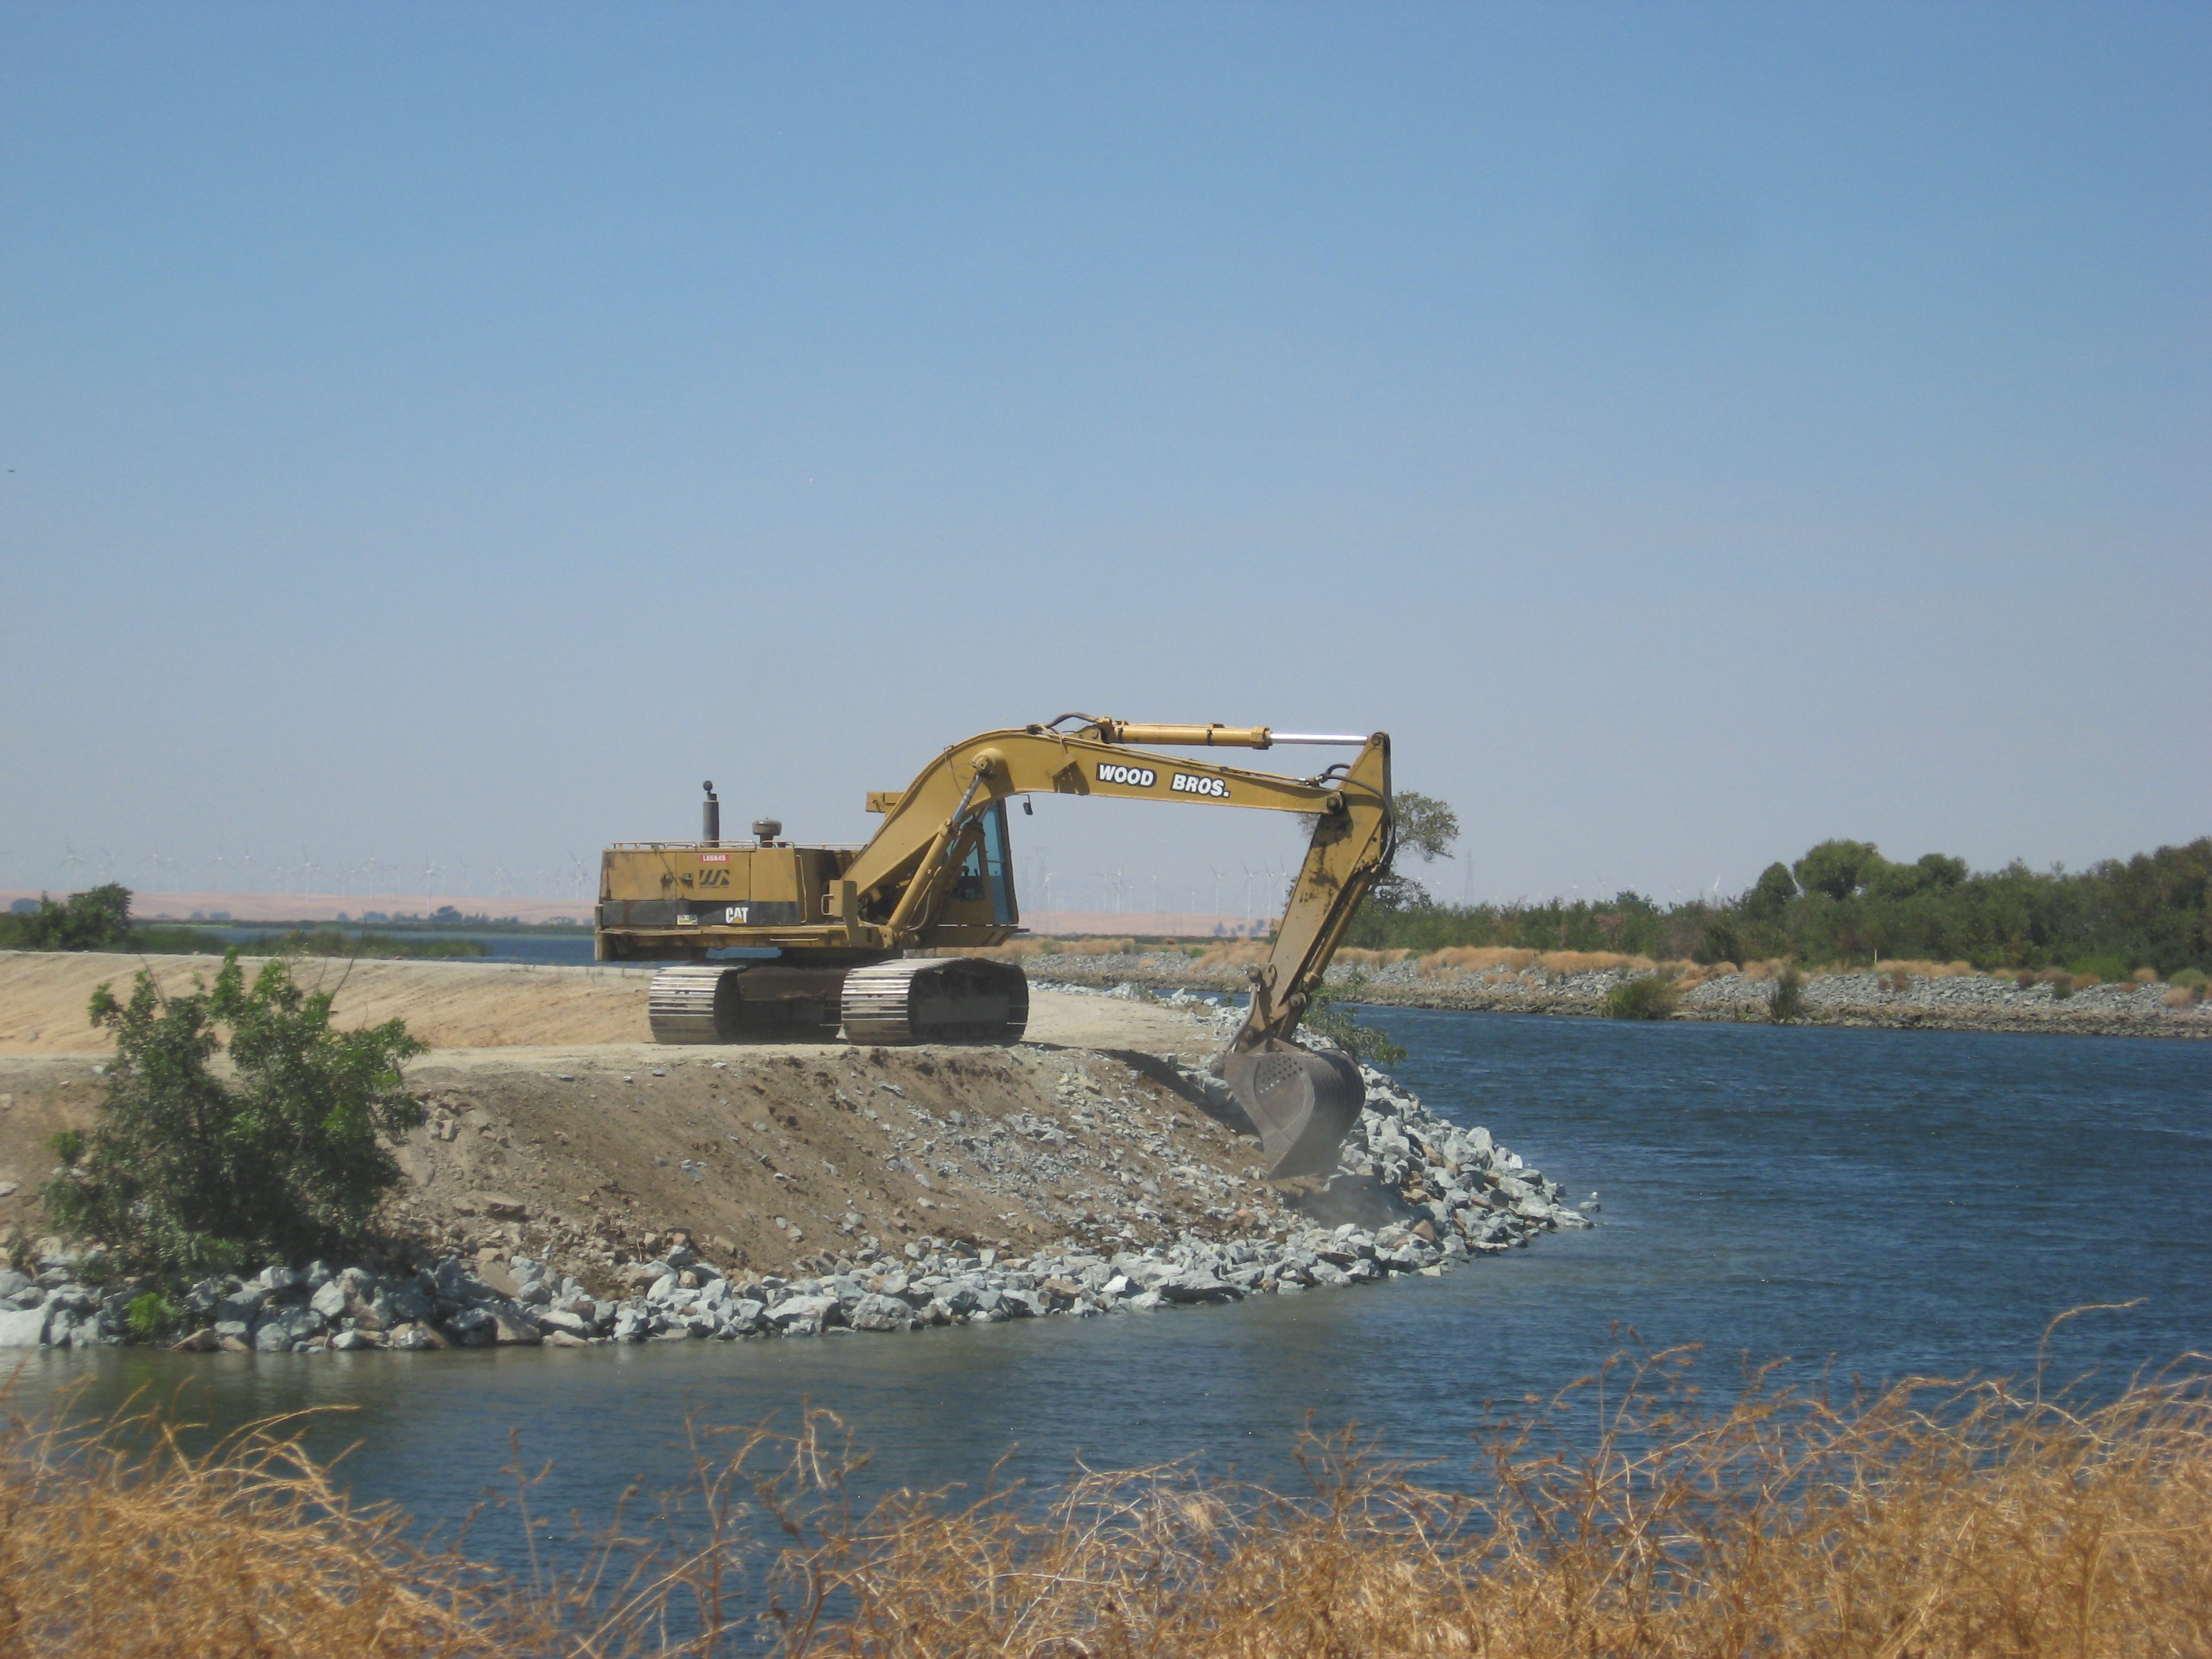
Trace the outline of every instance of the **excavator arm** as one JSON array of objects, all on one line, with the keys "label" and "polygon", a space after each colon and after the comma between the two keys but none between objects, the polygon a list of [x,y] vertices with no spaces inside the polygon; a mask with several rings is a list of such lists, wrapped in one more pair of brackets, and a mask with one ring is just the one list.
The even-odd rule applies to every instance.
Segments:
[{"label": "excavator arm", "polygon": [[[1266,728],[1144,725],[1068,715],[1048,725],[986,733],[945,749],[902,793],[871,797],[887,820],[838,881],[827,908],[842,919],[853,945],[893,950],[928,947],[954,881],[992,808],[1018,795],[1048,793],[1294,812],[1313,819],[1314,831],[1265,964],[1248,970],[1252,993],[1245,1019],[1215,1064],[1262,1135],[1275,1174],[1308,1173],[1326,1167],[1364,1096],[1356,1066],[1340,1052],[1310,1053],[1291,1040],[1364,895],[1387,871],[1395,848],[1388,734],[1345,738],[1275,733]],[[1315,743],[1360,746],[1354,760],[1305,780],[1161,755],[1131,745],[1255,749]]]}]

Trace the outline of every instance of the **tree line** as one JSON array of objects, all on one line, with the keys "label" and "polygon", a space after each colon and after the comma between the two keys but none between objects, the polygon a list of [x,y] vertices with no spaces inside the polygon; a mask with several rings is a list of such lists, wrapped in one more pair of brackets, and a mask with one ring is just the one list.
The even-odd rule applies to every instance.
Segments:
[{"label": "tree line", "polygon": [[2034,871],[2018,860],[1996,871],[1972,872],[1964,860],[1938,853],[1893,862],[1870,842],[1838,838],[1820,842],[1792,862],[1771,862],[1750,888],[1734,896],[1668,905],[1629,890],[1609,899],[1453,905],[1437,902],[1402,866],[1409,855],[1425,863],[1450,854],[1460,829],[1449,805],[1408,792],[1397,797],[1401,825],[1398,865],[1356,916],[1346,942],[1364,948],[1480,946],[1616,952],[1711,963],[1790,958],[1811,966],[1899,959],[1966,962],[1981,969],[2057,968],[2113,981],[2146,967],[2165,979],[2185,969],[2212,970],[2212,836],[2075,871]]}]

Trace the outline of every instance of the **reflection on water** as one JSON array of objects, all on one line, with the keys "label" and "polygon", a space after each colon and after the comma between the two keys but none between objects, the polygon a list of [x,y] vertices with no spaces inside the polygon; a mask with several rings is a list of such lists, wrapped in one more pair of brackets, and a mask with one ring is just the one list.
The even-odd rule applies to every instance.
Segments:
[{"label": "reflection on water", "polygon": [[811,1403],[836,1410],[876,1455],[870,1480],[926,1486],[982,1480],[1000,1458],[1009,1476],[1051,1482],[1078,1460],[1121,1467],[1184,1456],[1272,1479],[1295,1478],[1288,1454],[1299,1425],[1369,1425],[1397,1452],[1446,1459],[1434,1478],[1449,1479],[1486,1405],[1552,1393],[1611,1352],[1621,1322],[1651,1343],[1705,1342],[1708,1383],[1726,1386],[1744,1358],[1793,1358],[1795,1373],[2026,1372],[2051,1316],[2081,1304],[2145,1297],[2142,1309],[2071,1322],[2052,1348],[2061,1375],[2096,1366],[2100,1387],[2212,1340],[2212,1046],[2183,1042],[1659,1024],[1376,1009],[1368,1014],[1412,1050],[1400,1074],[1443,1114],[1490,1127],[1579,1199],[1598,1188],[1607,1224],[1427,1280],[1156,1315],[805,1341],[396,1355],[174,1357],[129,1351],[34,1357],[18,1382],[26,1403],[75,1377],[96,1410],[143,1388],[224,1425],[319,1405],[349,1408],[313,1431],[325,1450],[360,1443],[349,1467],[360,1495],[396,1498],[422,1517],[458,1517],[495,1480],[511,1427],[556,1468],[539,1501],[603,1515],[630,1477],[678,1478],[686,1420],[747,1424]]}]

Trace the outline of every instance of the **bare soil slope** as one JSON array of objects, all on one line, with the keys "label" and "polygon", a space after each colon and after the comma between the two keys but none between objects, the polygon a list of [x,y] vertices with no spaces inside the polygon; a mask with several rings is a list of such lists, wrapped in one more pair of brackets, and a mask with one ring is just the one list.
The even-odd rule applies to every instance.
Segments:
[{"label": "bare soil slope", "polygon": [[[724,1266],[773,1271],[873,1238],[887,1248],[929,1236],[1027,1248],[1062,1237],[1149,1243],[1176,1229],[1267,1205],[1255,1142],[1219,1125],[1169,1060],[1201,1058],[1219,1041],[1205,1020],[1177,1009],[1092,996],[1037,993],[1027,1043],[1013,1048],[863,1048],[838,1044],[673,1048],[629,1040],[642,1033],[644,972],[476,964],[358,963],[344,980],[336,1008],[343,1024],[401,1017],[437,1046],[407,1072],[433,1119],[401,1152],[410,1178],[389,1218],[395,1233],[477,1251],[489,1271],[518,1249],[605,1285],[619,1263],[678,1229]],[[128,980],[135,958],[0,954],[0,1227],[44,1231],[35,1192],[53,1163],[44,1142],[59,1128],[89,1127],[101,1086],[83,1002],[99,979]],[[164,987],[184,988],[208,958],[150,958]]]}]

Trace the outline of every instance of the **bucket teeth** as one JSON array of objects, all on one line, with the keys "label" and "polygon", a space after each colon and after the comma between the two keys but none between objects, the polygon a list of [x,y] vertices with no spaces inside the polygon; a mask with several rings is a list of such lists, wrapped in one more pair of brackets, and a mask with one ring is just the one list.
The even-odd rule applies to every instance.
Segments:
[{"label": "bucket teeth", "polygon": [[1025,976],[1017,965],[981,958],[908,958],[854,969],[844,977],[841,1002],[846,1041],[855,1043],[1011,1043],[1019,1041],[1026,1027],[1029,993]]},{"label": "bucket teeth", "polygon": [[1364,1086],[1355,1061],[1338,1049],[1315,1051],[1272,1039],[1265,1047],[1248,1051],[1231,1051],[1221,1056],[1221,1075],[1260,1133],[1271,1177],[1325,1174],[1334,1168],[1339,1146],[1358,1117],[1364,1102]]}]

